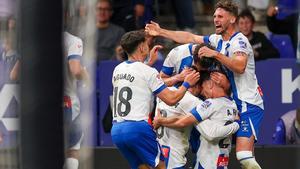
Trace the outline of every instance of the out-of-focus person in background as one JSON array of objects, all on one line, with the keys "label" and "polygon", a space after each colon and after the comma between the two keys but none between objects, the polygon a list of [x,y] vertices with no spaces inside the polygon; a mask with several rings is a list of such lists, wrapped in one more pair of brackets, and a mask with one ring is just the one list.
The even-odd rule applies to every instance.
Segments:
[{"label": "out-of-focus person in background", "polygon": [[300,144],[300,108],[295,109],[297,110],[292,110],[286,113],[279,118],[276,125],[276,129],[274,134],[273,135],[273,143],[276,144],[283,145],[296,144]]},{"label": "out-of-focus person in background", "polygon": [[257,61],[272,58],[279,58],[279,54],[280,55],[278,51],[267,38],[264,34],[258,31],[254,31],[253,29],[255,25],[255,19],[251,12],[251,11],[246,9],[241,12],[238,17],[238,27],[240,31],[241,32],[247,37],[249,41],[252,46],[254,54],[254,58],[256,62]]},{"label": "out-of-focus person in background", "polygon": [[125,32],[124,29],[110,22],[110,18],[111,18],[113,12],[112,9],[112,5],[110,1],[108,0],[99,0],[96,5],[96,24],[97,30],[96,35],[97,33],[96,42],[96,48],[97,62],[104,60],[111,60],[115,54],[115,50],[119,45],[120,40],[122,36]]},{"label": "out-of-focus person in background", "polygon": [[269,30],[273,33],[278,34],[288,34],[291,39],[293,46],[295,53],[297,49],[298,37],[297,30],[298,32],[298,19],[299,17],[298,4],[296,0],[289,0],[290,3],[283,3],[286,1],[280,0],[277,2],[277,6],[270,6],[267,11],[267,26]]}]

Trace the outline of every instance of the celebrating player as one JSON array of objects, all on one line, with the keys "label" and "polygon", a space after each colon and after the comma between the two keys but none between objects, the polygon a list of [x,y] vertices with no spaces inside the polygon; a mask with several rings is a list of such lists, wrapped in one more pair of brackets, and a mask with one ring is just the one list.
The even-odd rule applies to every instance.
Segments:
[{"label": "celebrating player", "polygon": [[193,71],[185,77],[183,84],[175,92],[168,89],[158,74],[157,70],[143,63],[149,52],[149,47],[145,37],[145,31],[131,31],[122,36],[121,43],[122,47],[129,57],[128,61],[123,62],[114,69],[112,81],[113,85],[113,120],[114,122],[111,133],[113,142],[118,148],[122,154],[129,162],[132,168],[165,168],[164,162],[160,160],[161,151],[158,143],[156,139],[156,135],[151,126],[147,123],[153,102],[153,95],[155,95],[169,105],[174,105],[183,97],[188,88],[199,80],[199,73]]}]

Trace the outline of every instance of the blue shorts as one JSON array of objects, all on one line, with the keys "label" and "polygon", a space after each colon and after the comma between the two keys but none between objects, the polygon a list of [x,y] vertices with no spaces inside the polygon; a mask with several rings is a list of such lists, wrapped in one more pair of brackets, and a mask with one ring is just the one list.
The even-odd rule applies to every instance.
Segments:
[{"label": "blue shorts", "polygon": [[260,128],[264,113],[264,110],[257,106],[251,105],[252,104],[247,104],[247,111],[240,114],[240,127],[236,134],[237,137],[248,137],[248,138],[254,135],[256,141],[259,133],[259,128]]},{"label": "blue shorts", "polygon": [[82,142],[83,132],[81,124],[80,113],[80,107],[78,98],[71,97],[67,96],[64,96],[64,125],[65,133],[66,146],[68,149],[72,149],[79,150],[81,142]]},{"label": "blue shorts", "polygon": [[164,159],[160,146],[156,139],[156,134],[153,130],[151,126],[145,121],[126,121],[124,122],[114,123],[112,129],[111,133],[113,142],[117,147],[122,154],[128,161],[132,169],[137,169],[140,164],[146,164],[154,168],[159,164],[159,161]]}]

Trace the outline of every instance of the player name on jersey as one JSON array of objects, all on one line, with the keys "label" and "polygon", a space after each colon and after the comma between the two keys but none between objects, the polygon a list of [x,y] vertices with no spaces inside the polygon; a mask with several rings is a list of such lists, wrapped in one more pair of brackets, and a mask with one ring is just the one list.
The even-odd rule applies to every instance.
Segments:
[{"label": "player name on jersey", "polygon": [[130,74],[124,73],[126,74],[121,73],[123,74],[118,74],[113,77],[114,78],[114,82],[118,80],[127,80],[131,82],[133,82],[135,78],[135,77]]}]

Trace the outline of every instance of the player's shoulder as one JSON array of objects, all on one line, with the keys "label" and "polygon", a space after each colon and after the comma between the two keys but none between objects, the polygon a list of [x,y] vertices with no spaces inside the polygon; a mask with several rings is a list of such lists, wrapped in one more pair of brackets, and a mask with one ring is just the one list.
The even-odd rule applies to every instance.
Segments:
[{"label": "player's shoulder", "polygon": [[231,37],[231,41],[238,41],[249,42],[248,38],[242,33],[240,32],[236,32],[236,34],[235,34]]},{"label": "player's shoulder", "polygon": [[180,45],[174,48],[169,52],[177,55],[180,56],[185,53],[190,54],[190,49],[192,45],[193,44],[182,44],[184,45]]},{"label": "player's shoulder", "polygon": [[205,100],[204,100],[201,105],[202,108],[207,109],[211,107],[212,106],[214,106],[215,100],[216,99],[210,98]]}]

